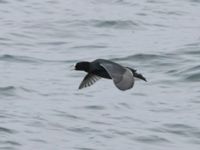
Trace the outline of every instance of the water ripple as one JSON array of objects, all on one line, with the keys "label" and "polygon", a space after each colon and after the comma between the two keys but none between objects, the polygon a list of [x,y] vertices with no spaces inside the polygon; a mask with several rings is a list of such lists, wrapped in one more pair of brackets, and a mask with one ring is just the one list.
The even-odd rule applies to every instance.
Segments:
[{"label": "water ripple", "polygon": [[84,133],[89,133],[87,134],[94,133],[101,133],[101,131],[96,129],[93,129],[89,127],[69,127],[71,128],[67,128],[67,130],[73,132],[81,134]]},{"label": "water ripple", "polygon": [[1,55],[0,57],[0,61],[15,62],[20,62],[25,63],[23,62],[30,63],[39,63],[37,62],[39,61],[34,58],[26,56],[19,56],[6,54],[5,55]]},{"label": "water ripple", "polygon": [[196,73],[195,73],[188,75],[187,76],[184,81],[186,81],[195,82],[200,81],[200,72]]},{"label": "water ripple", "polygon": [[91,105],[89,106],[88,106],[83,107],[87,109],[98,110],[104,110],[106,108],[103,106],[95,105]]},{"label": "water ripple", "polygon": [[0,87],[0,95],[8,96],[12,96],[15,95],[16,87],[12,86],[8,86],[4,87]]},{"label": "water ripple", "polygon": [[17,132],[13,130],[8,128],[2,127],[0,127],[0,131],[1,133],[5,133],[12,134]]},{"label": "water ripple", "polygon": [[94,26],[96,27],[103,28],[108,28],[123,29],[129,29],[134,28],[139,26],[138,23],[136,23],[130,20],[105,20],[103,21],[99,20],[95,20],[97,21],[92,21],[94,22]]},{"label": "water ripple", "polygon": [[154,135],[150,136],[139,136],[133,139],[135,140],[142,143],[153,144],[169,143],[172,143],[167,139],[159,136]]},{"label": "water ripple", "polygon": [[0,0],[0,3],[3,4],[7,4],[9,2],[5,0]]},{"label": "water ripple", "polygon": [[1,55],[0,57],[0,61],[12,62],[17,63],[15,62],[24,63],[32,63],[36,64],[47,63],[73,63],[78,61],[74,60],[48,60],[37,58],[26,56],[20,56],[14,55],[4,54],[6,55]]},{"label": "water ripple", "polygon": [[176,123],[169,123],[167,124],[163,124],[163,126],[161,127],[151,129],[152,131],[164,133],[169,133],[177,136],[184,137],[189,139],[189,138],[193,139],[191,140],[200,139],[200,130],[199,128],[184,124],[178,123],[180,124]]},{"label": "water ripple", "polygon": [[81,150],[94,150],[94,148],[90,148],[80,147],[74,147],[74,149]]},{"label": "water ripple", "polygon": [[166,55],[152,54],[146,54],[141,53],[137,54],[131,55],[125,57],[119,58],[115,58],[111,60],[121,61],[125,61],[123,60],[130,61],[128,60],[137,61],[143,61],[158,60],[165,59],[167,59],[171,58]]}]

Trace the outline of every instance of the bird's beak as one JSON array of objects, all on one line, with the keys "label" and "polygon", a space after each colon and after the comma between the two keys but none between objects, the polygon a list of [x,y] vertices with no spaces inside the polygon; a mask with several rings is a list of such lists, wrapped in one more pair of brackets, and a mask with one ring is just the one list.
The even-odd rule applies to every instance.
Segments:
[{"label": "bird's beak", "polygon": [[69,69],[72,71],[75,70],[75,65],[74,64],[70,66],[69,65]]}]

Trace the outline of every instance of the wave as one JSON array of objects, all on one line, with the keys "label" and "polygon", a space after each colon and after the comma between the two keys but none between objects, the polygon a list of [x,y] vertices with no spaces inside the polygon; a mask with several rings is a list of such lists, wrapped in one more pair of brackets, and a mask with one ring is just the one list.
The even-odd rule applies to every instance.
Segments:
[{"label": "wave", "polygon": [[94,19],[93,24],[95,27],[105,28],[109,28],[124,29],[129,29],[134,27],[134,28],[139,26],[139,24],[130,20],[95,20]]},{"label": "wave", "polygon": [[21,62],[34,63],[38,63],[39,60],[36,59],[31,57],[25,56],[19,56],[13,55],[5,54],[0,56],[0,61],[16,62]]},{"label": "wave", "polygon": [[173,69],[171,69],[168,71],[167,72],[167,73],[177,77],[180,77],[181,82],[182,81],[195,82],[200,81],[200,65],[192,66],[194,67],[189,66],[188,65],[186,69],[185,66],[186,65],[181,66],[179,65],[177,69],[177,67]]},{"label": "wave", "polygon": [[17,132],[15,131],[14,130],[3,127],[0,127],[0,133],[6,133],[11,134]]},{"label": "wave", "polygon": [[[119,58],[114,58],[110,60],[117,61],[127,62],[129,64],[133,62],[137,70],[137,65],[145,69],[143,70],[150,70],[151,73],[158,72],[162,74],[162,75],[165,79],[169,79],[173,82],[183,82],[181,81],[188,82],[199,82],[200,80],[200,66],[197,61],[196,59],[191,59],[195,57],[189,55],[182,51],[182,53],[177,52],[173,53],[169,53],[151,54],[140,53],[123,57]],[[168,81],[166,81],[170,83],[172,82]],[[163,80],[160,81],[164,82]]]},{"label": "wave", "polygon": [[186,76],[185,80],[187,81],[194,82],[200,81],[200,72],[196,73],[194,73]]},{"label": "wave", "polygon": [[7,86],[5,87],[0,87],[0,91],[10,91],[15,90],[15,87],[13,86]]},{"label": "wave", "polygon": [[0,96],[4,96],[8,97],[13,96],[19,96],[17,93],[20,91],[27,93],[34,93],[41,94],[39,92],[35,90],[22,87],[12,86],[7,86],[3,87],[0,87]]},{"label": "wave", "polygon": [[15,94],[16,87],[12,86],[8,86],[4,87],[0,87],[0,95],[7,96],[14,96]]},{"label": "wave", "polygon": [[140,54],[136,54],[132,55],[119,58],[114,58],[110,60],[117,61],[128,61],[139,62],[142,64],[140,65],[145,64],[146,64],[154,66],[154,67],[160,65],[158,66],[163,65],[171,65],[171,63],[172,63],[178,58],[173,55],[172,56],[169,54],[148,54],[138,53]]},{"label": "wave", "polygon": [[5,55],[0,55],[0,61],[12,62],[27,63],[33,63],[37,64],[44,63],[73,63],[77,61],[75,60],[49,60],[38,58],[26,56],[19,56],[15,55],[3,54]]},{"label": "wave", "polygon": [[88,20],[73,20],[69,22],[66,23],[70,26],[78,26],[82,27],[87,26],[98,28],[105,28],[122,29],[134,29],[139,27],[140,26],[139,23],[137,23],[131,20],[103,20],[92,19]]}]

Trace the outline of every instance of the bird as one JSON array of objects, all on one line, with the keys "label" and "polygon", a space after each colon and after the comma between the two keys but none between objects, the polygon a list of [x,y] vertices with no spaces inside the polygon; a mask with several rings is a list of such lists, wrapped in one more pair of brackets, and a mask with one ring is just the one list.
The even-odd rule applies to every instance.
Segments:
[{"label": "bird", "polygon": [[125,67],[121,65],[110,60],[102,59],[97,59],[91,62],[85,61],[77,62],[74,69],[78,71],[85,71],[87,74],[82,81],[79,86],[79,89],[82,89],[88,87],[92,85],[97,81],[102,78],[108,79],[112,79],[114,83],[115,86],[120,90],[124,91],[130,89],[134,86],[135,78],[137,78],[143,80],[147,82],[146,78],[141,74],[137,73],[137,71],[136,70],[129,67]]}]

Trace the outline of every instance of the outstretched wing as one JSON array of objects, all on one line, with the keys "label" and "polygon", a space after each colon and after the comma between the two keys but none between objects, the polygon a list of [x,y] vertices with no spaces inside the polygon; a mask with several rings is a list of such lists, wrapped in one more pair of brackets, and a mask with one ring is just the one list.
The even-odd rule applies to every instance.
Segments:
[{"label": "outstretched wing", "polygon": [[96,82],[98,80],[102,78],[98,76],[90,73],[88,73],[84,78],[79,86],[79,90],[80,89],[90,86]]},{"label": "outstretched wing", "polygon": [[132,71],[130,69],[122,67],[121,65],[111,62],[110,63],[109,61],[105,63],[101,62],[100,65],[106,70],[113,80],[114,83],[117,88],[124,91],[125,90],[127,90],[133,87],[134,83],[134,77]]}]

